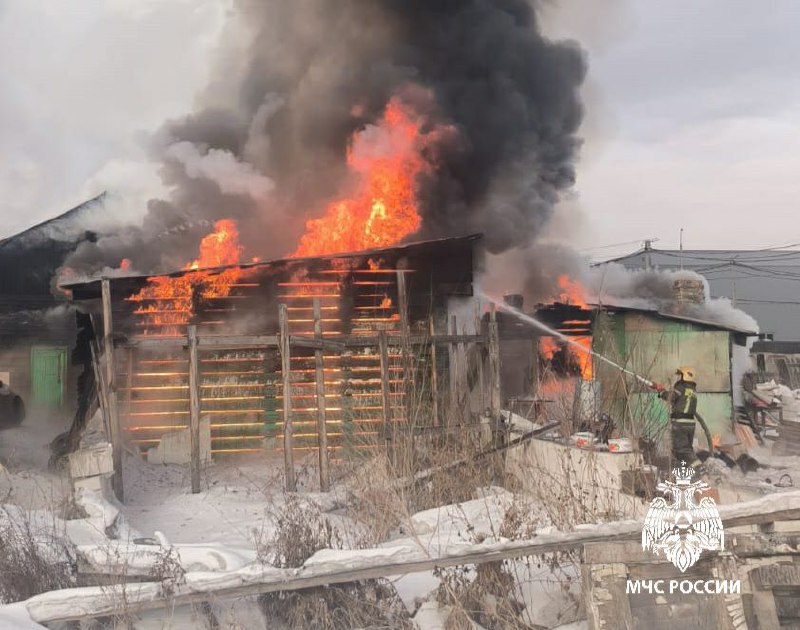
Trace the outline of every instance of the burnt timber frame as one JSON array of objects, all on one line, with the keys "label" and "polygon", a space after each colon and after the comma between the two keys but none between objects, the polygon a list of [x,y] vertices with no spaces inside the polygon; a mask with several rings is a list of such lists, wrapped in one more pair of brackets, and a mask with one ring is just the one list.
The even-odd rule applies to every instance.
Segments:
[{"label": "burnt timber frame", "polygon": [[[216,365],[230,357],[254,357],[257,352],[263,356],[262,365],[248,365],[249,374],[267,376],[267,390],[277,389],[277,395],[263,394],[264,403],[242,404],[240,413],[254,411],[263,416],[267,440],[282,423],[286,489],[295,490],[293,445],[300,450],[313,450],[307,440],[314,437],[319,454],[320,489],[326,489],[329,483],[328,422],[341,429],[334,434],[346,442],[353,436],[359,439],[372,435],[381,437],[391,458],[394,453],[396,422],[409,421],[400,410],[408,410],[414,399],[413,375],[422,379],[432,398],[430,418],[423,414],[421,424],[450,425],[440,414],[439,391],[442,381],[437,373],[437,359],[456,356],[458,360],[446,363],[450,372],[467,369],[466,350],[479,348],[480,400],[492,400],[492,413],[499,409],[498,377],[483,379],[487,360],[490,374],[498,367],[496,328],[476,314],[474,334],[468,334],[466,322],[461,322],[461,335],[454,322],[449,334],[436,334],[437,329],[449,328],[449,318],[442,316],[442,307],[453,297],[471,297],[475,236],[318,259],[295,259],[235,267],[260,274],[243,276],[241,287],[264,287],[256,294],[250,289],[242,289],[256,304],[262,323],[246,328],[209,320],[216,319],[235,321],[238,314],[254,312],[253,304],[243,306],[239,301],[212,304],[205,310],[203,288],[194,284],[185,298],[190,304],[189,316],[171,330],[135,330],[135,313],[172,312],[164,309],[185,308],[185,304],[165,307],[163,303],[133,301],[151,281],[190,278],[193,270],[153,278],[139,277],[119,278],[69,286],[75,302],[82,302],[99,316],[92,300],[103,297],[104,346],[109,353],[97,354],[96,361],[102,360],[99,393],[117,461],[123,452],[120,412],[124,412],[128,426],[132,417],[152,416],[125,431],[143,431],[134,444],[160,443],[155,432],[188,427],[190,434],[191,478],[193,492],[200,492],[200,415],[207,413],[221,418],[213,424],[216,453],[258,450],[232,440],[256,440],[255,428],[233,432],[223,425],[256,427],[255,418],[248,417],[240,421],[221,407],[238,404],[221,402],[234,394],[201,394],[218,385],[204,381],[202,376],[228,374],[220,371],[201,373],[199,355],[205,352],[203,363]],[[384,294],[394,316],[366,315],[377,319],[362,319],[353,300],[360,293],[347,293],[354,285],[373,285],[380,290],[369,293]],[[354,382],[361,407],[341,398],[331,421],[325,401],[338,398]],[[136,387],[132,376],[160,378],[156,381],[137,385],[163,385],[163,377],[174,376],[173,387]],[[376,356],[382,360],[365,370],[345,357]],[[300,410],[302,447],[297,446],[294,431],[297,419],[293,405]],[[132,398],[134,390],[181,390],[182,394],[167,393],[159,396],[155,391]],[[143,364],[171,364],[158,370],[134,369],[137,358]],[[168,400],[154,402],[173,403],[166,408],[153,407],[148,401],[151,395]],[[330,322],[349,322],[344,332],[331,333]],[[115,378],[119,378],[127,399],[117,402]],[[199,274],[224,276],[227,270],[199,270]],[[453,382],[465,387],[469,378],[458,373]],[[287,378],[289,371],[312,374],[310,382],[307,376]],[[330,300],[331,296],[348,314],[337,313]],[[468,396],[461,392],[448,398],[466,402]],[[293,397],[315,401],[310,405],[293,403]],[[290,321],[312,323],[311,331],[302,324],[289,327]],[[117,365],[117,354],[127,361],[127,369]],[[352,415],[352,410],[374,409],[358,417]],[[348,423],[355,422],[359,428],[350,437]],[[350,324],[370,320],[377,324],[360,324],[350,332]],[[315,434],[309,431],[312,424],[307,414],[314,413]],[[256,391],[247,391],[246,399],[257,400]],[[339,373],[332,381],[326,382],[326,374]],[[290,288],[317,285],[310,291]],[[375,425],[380,430],[371,432],[363,427]],[[224,334],[232,329],[250,334]],[[114,367],[125,371],[125,378],[115,372]],[[380,382],[379,392],[368,383]],[[208,324],[224,324],[221,331]],[[273,332],[277,327],[277,334],[260,334],[261,330]],[[201,411],[201,401],[212,406]],[[291,298],[307,297],[301,304]],[[234,313],[231,318],[218,312]],[[260,406],[261,411],[246,409]],[[152,321],[146,315],[137,318]],[[495,348],[489,360],[489,348]],[[312,388],[297,390],[300,385]],[[377,394],[379,405],[372,401]],[[277,366],[272,357],[280,359]]]},{"label": "burnt timber frame", "polygon": [[[192,493],[199,493],[201,464],[200,447],[200,387],[198,349],[279,349],[283,364],[283,384],[284,400],[289,400],[290,383],[288,365],[292,347],[313,349],[320,354],[324,350],[342,351],[347,348],[379,347],[381,356],[382,410],[385,440],[391,456],[395,426],[388,397],[389,368],[388,363],[388,346],[401,347],[406,343],[411,347],[418,347],[435,356],[436,347],[444,346],[451,349],[457,346],[467,344],[482,346],[490,349],[490,399],[492,403],[493,434],[496,441],[498,435],[500,391],[500,363],[497,348],[496,326],[490,326],[488,335],[453,335],[405,336],[401,334],[390,335],[382,331],[375,337],[358,336],[337,341],[285,334],[277,335],[223,336],[201,337],[192,325],[186,338],[132,338],[117,346],[129,351],[139,348],[153,348],[189,351],[191,474]],[[284,458],[286,491],[296,492],[296,483],[292,444],[293,436],[290,405],[284,403]],[[107,401],[117,429],[110,432],[113,446],[121,452],[118,414],[114,413],[115,404],[107,380],[100,379],[101,398]],[[320,488],[329,488],[329,463],[325,430],[319,432]],[[316,389],[320,427],[325,422],[325,392],[324,373],[319,367],[316,372]],[[282,330],[286,331],[285,316],[286,305],[280,304]],[[115,460],[115,477],[119,477],[122,489],[122,473]],[[438,426],[438,418],[433,418],[434,426]]]}]

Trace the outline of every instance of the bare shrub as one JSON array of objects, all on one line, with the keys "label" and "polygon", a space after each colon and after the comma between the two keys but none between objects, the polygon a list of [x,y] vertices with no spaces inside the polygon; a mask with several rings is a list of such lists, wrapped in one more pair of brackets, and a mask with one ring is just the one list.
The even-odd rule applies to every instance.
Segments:
[{"label": "bare shrub", "polygon": [[47,522],[36,523],[31,514],[13,506],[1,506],[0,511],[0,602],[9,603],[24,600],[43,592],[75,586],[77,572],[77,555],[54,516]]},{"label": "bare shrub", "polygon": [[302,500],[294,495],[287,495],[283,507],[272,514],[275,521],[275,532],[267,538],[262,531],[256,537],[256,551],[260,561],[283,568],[293,568],[302,566],[305,561],[321,549],[342,549],[342,538],[329,519],[315,503]]},{"label": "bare shrub", "polygon": [[[331,586],[265,594],[258,598],[262,609],[275,627],[296,628],[319,628],[332,630],[376,627],[413,628],[404,606],[390,582],[383,580],[370,580]],[[284,507],[274,515],[275,531],[273,535],[256,541],[258,555],[261,560],[283,568],[299,568],[320,549],[343,549],[342,537],[326,515],[313,503],[288,495]]]},{"label": "bare shrub", "polygon": [[370,580],[325,587],[317,587],[300,591],[280,592],[261,596],[260,601],[264,612],[276,627],[291,628],[318,628],[334,630],[349,630],[353,628],[385,628],[410,629],[414,627],[404,606],[391,583],[385,580]]},{"label": "bare shrub", "polygon": [[[437,602],[452,609],[446,625],[449,630],[471,629],[475,623],[489,630],[509,628],[543,628],[534,621],[532,613],[527,607],[524,593],[537,582],[549,582],[563,597],[563,607],[574,615],[580,608],[579,597],[572,588],[578,579],[578,556],[568,553],[558,553],[533,557],[440,569],[434,573],[441,580],[436,593]],[[513,540],[530,539],[547,519],[546,515],[525,500],[516,497],[506,509],[502,521],[497,525],[492,525],[490,535],[496,538]],[[468,528],[473,543],[485,541],[485,536]]]}]

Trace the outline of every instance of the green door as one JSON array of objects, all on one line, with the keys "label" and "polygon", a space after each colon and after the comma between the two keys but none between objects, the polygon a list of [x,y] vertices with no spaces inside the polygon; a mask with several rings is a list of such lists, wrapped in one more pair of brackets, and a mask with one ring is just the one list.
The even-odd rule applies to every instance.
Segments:
[{"label": "green door", "polygon": [[32,385],[31,390],[32,404],[53,408],[59,407],[63,404],[67,359],[67,347],[54,347],[34,346],[31,353],[31,363]]}]

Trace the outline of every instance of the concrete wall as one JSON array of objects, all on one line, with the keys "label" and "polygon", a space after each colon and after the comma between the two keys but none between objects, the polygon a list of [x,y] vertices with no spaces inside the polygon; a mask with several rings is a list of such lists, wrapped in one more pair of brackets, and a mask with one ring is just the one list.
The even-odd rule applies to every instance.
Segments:
[{"label": "concrete wall", "polygon": [[506,458],[506,473],[518,481],[525,492],[540,500],[552,511],[551,518],[562,521],[554,523],[559,526],[602,520],[643,517],[648,507],[643,500],[621,492],[620,475],[622,471],[639,468],[642,463],[641,456],[635,453],[615,454],[604,451],[582,449],[547,440],[534,439],[508,450]]}]

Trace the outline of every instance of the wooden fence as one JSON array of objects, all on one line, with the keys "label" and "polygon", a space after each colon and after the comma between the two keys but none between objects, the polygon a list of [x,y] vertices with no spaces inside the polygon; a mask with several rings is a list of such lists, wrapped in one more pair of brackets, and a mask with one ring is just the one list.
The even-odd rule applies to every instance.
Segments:
[{"label": "wooden fence", "polygon": [[[330,457],[332,453],[387,448],[391,456],[395,439],[401,432],[443,424],[442,401],[463,401],[469,392],[468,355],[478,356],[472,381],[486,396],[493,420],[500,422],[500,366],[498,328],[493,308],[485,325],[476,313],[475,334],[457,333],[454,324],[448,334],[436,334],[432,317],[426,334],[411,334],[405,307],[403,274],[398,274],[399,328],[362,331],[358,334],[329,336],[323,330],[323,307],[320,298],[312,299],[310,331],[293,332],[289,305],[280,302],[277,334],[253,335],[202,334],[190,323],[185,336],[134,336],[115,343],[109,281],[102,281],[103,349],[95,349],[95,363],[98,392],[114,454],[113,486],[118,498],[123,501],[122,456],[126,440],[144,452],[159,443],[164,432],[189,429],[192,493],[200,492],[201,466],[201,418],[208,418],[212,432],[212,453],[264,452],[265,439],[271,440],[275,451],[283,454],[286,490],[296,491],[295,454],[302,451],[318,452],[320,489],[330,488]],[[427,394],[424,409],[420,408],[418,390],[423,382]],[[441,379],[442,359],[445,355],[449,378]],[[442,393],[442,382],[448,383],[449,395]]]}]

